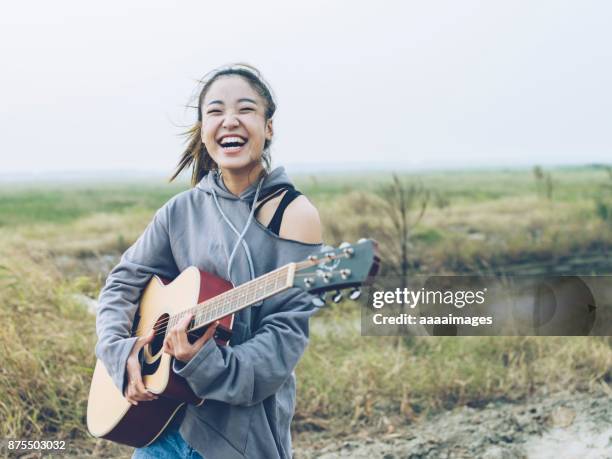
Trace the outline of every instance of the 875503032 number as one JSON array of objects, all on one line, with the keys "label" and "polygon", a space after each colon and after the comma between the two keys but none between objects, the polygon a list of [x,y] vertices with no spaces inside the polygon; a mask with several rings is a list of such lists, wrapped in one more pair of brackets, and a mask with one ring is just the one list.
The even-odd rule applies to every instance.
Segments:
[{"label": "875503032 number", "polygon": [[52,451],[61,451],[66,449],[66,442],[63,440],[15,440],[9,439],[2,441],[4,447],[10,451],[18,451],[16,450],[27,451],[41,450]]}]

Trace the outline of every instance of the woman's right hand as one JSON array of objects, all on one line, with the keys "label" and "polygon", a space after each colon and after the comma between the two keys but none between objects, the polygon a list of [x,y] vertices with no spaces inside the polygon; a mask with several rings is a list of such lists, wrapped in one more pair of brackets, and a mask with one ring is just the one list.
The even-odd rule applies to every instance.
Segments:
[{"label": "woman's right hand", "polygon": [[139,353],[142,348],[153,340],[154,336],[154,330],[150,330],[152,331],[146,336],[139,337],[135,343],[127,360],[126,369],[127,379],[128,383],[125,390],[124,395],[128,402],[135,406],[138,405],[138,401],[149,401],[157,399],[158,396],[149,391],[147,391],[144,385],[141,374],[141,368],[139,360]]}]

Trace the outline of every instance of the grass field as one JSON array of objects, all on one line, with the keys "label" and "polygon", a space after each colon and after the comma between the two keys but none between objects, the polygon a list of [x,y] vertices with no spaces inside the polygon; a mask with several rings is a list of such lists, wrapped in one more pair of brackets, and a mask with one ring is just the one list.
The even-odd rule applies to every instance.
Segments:
[{"label": "grass field", "polygon": [[[3,319],[0,347],[3,363],[0,373],[0,438],[63,438],[78,446],[82,456],[92,451],[102,455],[110,447],[87,437],[84,420],[88,387],[94,362],[95,319],[83,304],[82,297],[96,298],[110,264],[135,240],[158,207],[186,186],[144,182],[0,185],[0,309]],[[587,391],[596,386],[609,388],[612,381],[612,342],[607,338],[389,338],[360,336],[358,305],[349,302],[321,312],[313,319],[311,343],[298,368],[298,407],[294,424],[298,437],[314,430],[337,435],[364,428],[385,433],[390,427],[413,422],[434,411],[496,399],[519,399],[545,387],[552,392],[560,388]],[[612,244],[612,225],[601,206],[612,201],[607,189],[611,180],[603,167],[551,169],[552,193],[547,194],[530,170],[467,171],[401,175],[402,183],[419,184],[427,190],[429,198],[423,218],[409,230],[409,257],[411,273],[429,273],[495,270],[548,272],[562,266],[588,273],[610,273],[609,249]],[[385,187],[391,183],[391,173],[300,176],[296,184],[320,209],[327,242],[333,244],[366,236],[380,239],[384,262],[395,264],[393,230]]]}]

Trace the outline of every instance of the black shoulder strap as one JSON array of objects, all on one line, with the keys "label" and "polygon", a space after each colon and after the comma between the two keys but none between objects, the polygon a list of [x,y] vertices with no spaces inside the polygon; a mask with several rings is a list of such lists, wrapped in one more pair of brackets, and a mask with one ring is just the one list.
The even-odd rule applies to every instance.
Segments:
[{"label": "black shoulder strap", "polygon": [[284,212],[290,203],[302,193],[293,188],[289,188],[286,192],[280,202],[269,224],[268,223],[268,228],[275,234],[279,235],[283,216]]},{"label": "black shoulder strap", "polygon": [[277,196],[284,191],[293,186],[285,184],[280,184],[271,187],[265,190],[265,195],[258,201],[257,206],[254,213],[257,213],[265,203]]}]

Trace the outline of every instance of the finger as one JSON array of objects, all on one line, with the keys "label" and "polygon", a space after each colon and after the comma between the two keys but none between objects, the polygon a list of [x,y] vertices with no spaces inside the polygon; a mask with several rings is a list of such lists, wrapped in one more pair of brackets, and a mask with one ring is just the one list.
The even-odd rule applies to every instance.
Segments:
[{"label": "finger", "polygon": [[149,331],[149,332],[144,338],[144,343],[147,344],[153,341],[153,340],[155,336],[155,332],[156,332],[155,328],[154,328]]},{"label": "finger", "polygon": [[131,398],[137,401],[149,401],[154,400],[158,398],[158,396],[149,391],[145,388],[144,383],[141,382],[139,386],[137,382],[133,387]]},{"label": "finger", "polygon": [[[146,390],[142,381],[141,370],[139,363],[134,359],[129,359],[126,367],[128,379],[128,385],[125,392],[125,397],[129,403],[135,406],[140,401],[148,401],[158,398]],[[139,389],[144,389],[144,393]]]},{"label": "finger", "polygon": [[131,390],[129,384],[129,382],[124,392],[124,397],[130,404],[134,405],[135,403],[135,402],[132,398],[131,394]]},{"label": "finger", "polygon": [[191,345],[188,341],[187,336],[187,328],[190,321],[190,317],[188,316],[175,327],[171,331],[169,338],[170,343],[172,348],[176,351],[181,350]]},{"label": "finger", "polygon": [[155,334],[155,329],[151,329],[147,334],[140,337],[139,337],[138,341],[138,345],[139,349],[152,342],[154,338]]},{"label": "finger", "polygon": [[158,398],[156,394],[154,394],[145,387],[144,381],[139,371],[138,375],[139,377],[136,381],[135,387],[137,390],[141,400],[145,401],[157,399]]},{"label": "finger", "polygon": [[155,399],[157,397],[146,389],[142,378],[140,365],[138,363],[134,363],[128,371],[129,377],[129,383],[131,390],[130,395],[132,399],[140,401],[146,401]]},{"label": "finger", "polygon": [[137,394],[139,395],[143,395],[146,393],[146,389],[143,382],[141,377],[138,377],[135,381],[134,388]]},{"label": "finger", "polygon": [[157,400],[159,396],[150,392],[147,392],[141,395],[135,395],[133,398],[138,401],[145,401],[143,402]]},{"label": "finger", "polygon": [[125,397],[128,402],[132,405],[136,406],[138,403],[136,399],[134,397],[134,392],[132,383],[128,382],[128,385],[125,392]]},{"label": "finger", "polygon": [[193,314],[186,314],[188,315],[182,319],[177,325],[173,330],[182,331],[186,330],[193,316]]},{"label": "finger", "polygon": [[163,352],[173,355],[173,349],[171,341],[167,338],[165,339],[163,346]]}]

